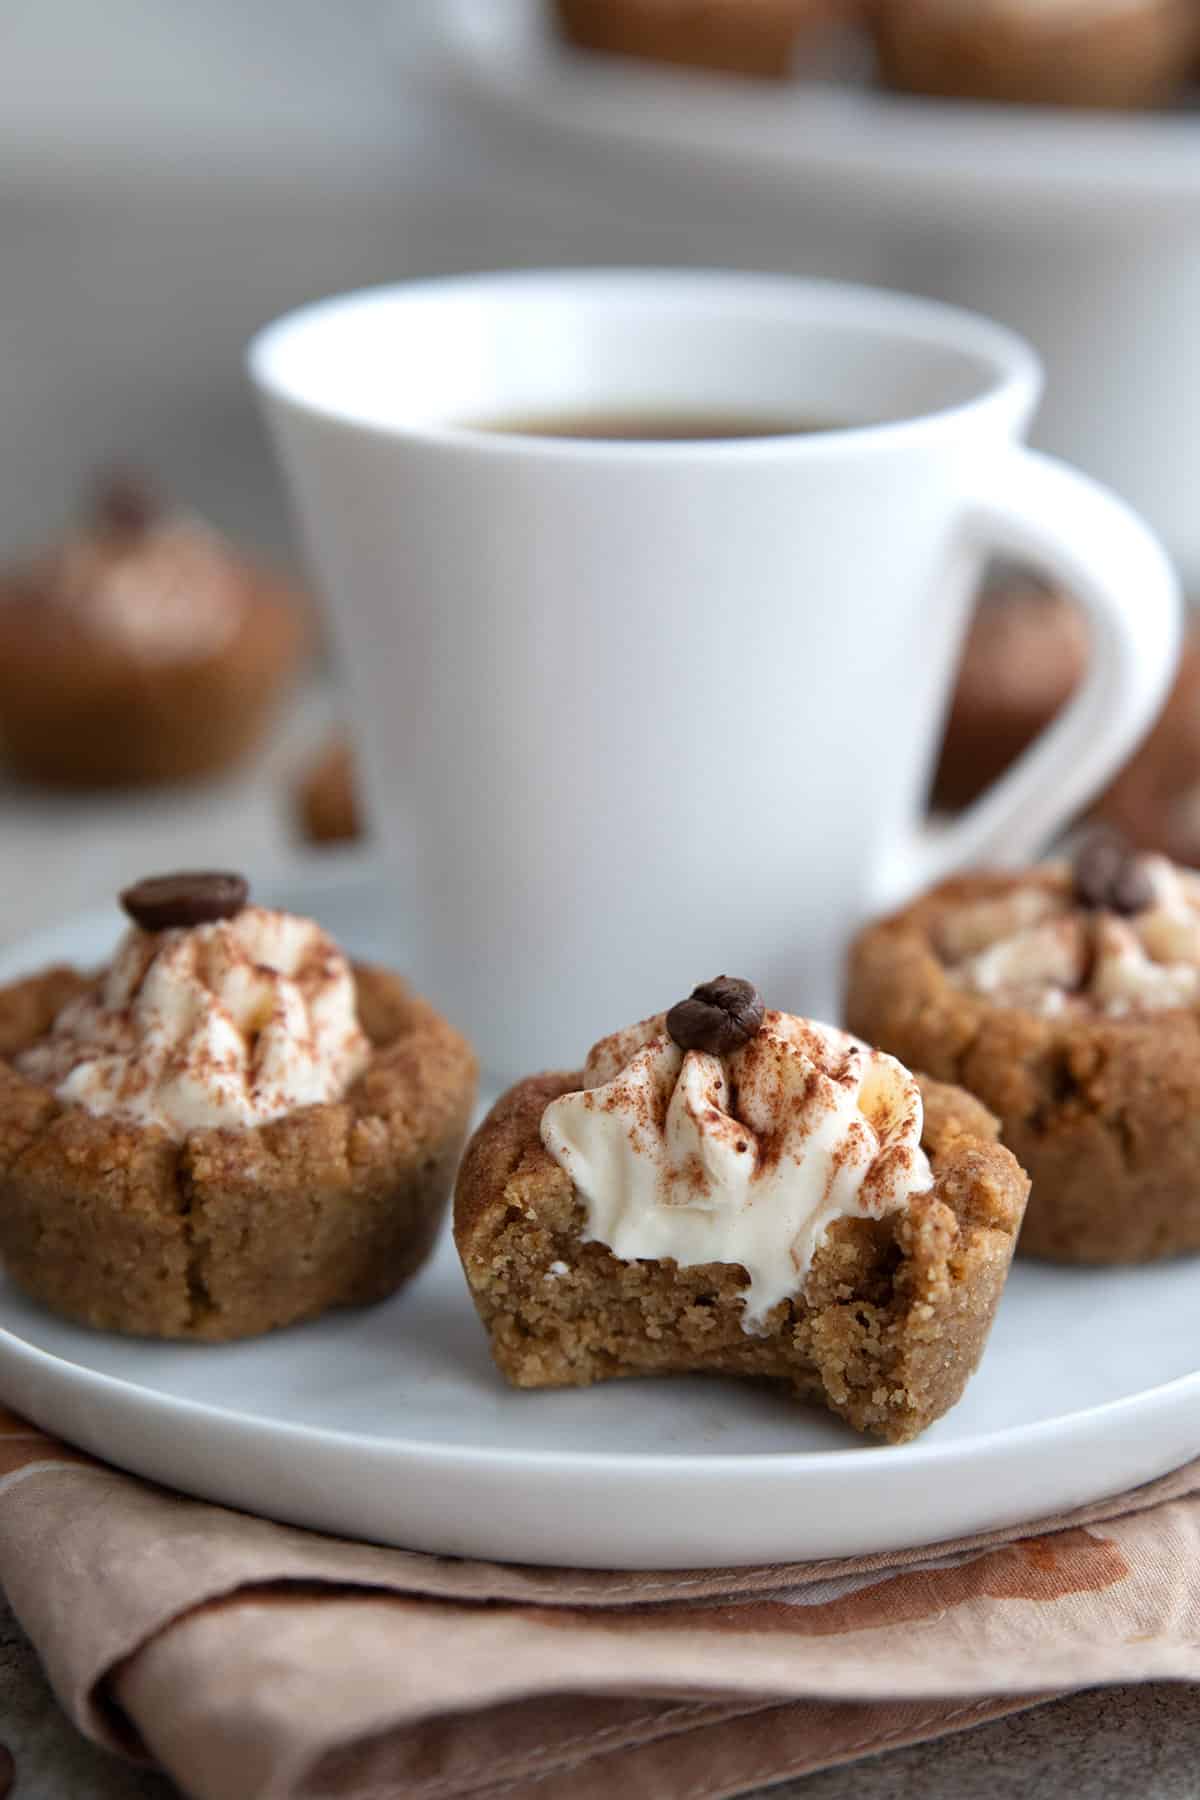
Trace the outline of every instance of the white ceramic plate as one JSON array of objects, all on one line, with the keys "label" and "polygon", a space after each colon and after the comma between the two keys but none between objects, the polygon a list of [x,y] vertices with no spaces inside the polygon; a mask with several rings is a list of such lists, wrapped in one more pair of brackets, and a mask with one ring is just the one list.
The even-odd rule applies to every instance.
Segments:
[{"label": "white ceramic plate", "polygon": [[[119,1465],[194,1495],[334,1533],[436,1552],[575,1566],[655,1568],[742,1564],[883,1551],[1033,1518],[1147,1481],[1200,1452],[1200,1260],[1125,1272],[1064,1272],[1029,1264],[1013,1272],[984,1364],[960,1406],[914,1446],[869,1448],[836,1421],[749,1384],[702,1378],[609,1384],[587,1392],[512,1393],[494,1371],[447,1239],[435,1261],[406,1293],[389,1303],[227,1347],[167,1345],[93,1333],[55,1320],[0,1281],[0,1395],[39,1424]],[[320,917],[352,951],[403,961],[393,895],[371,877],[353,873],[303,883],[266,897]],[[120,923],[112,908],[8,948],[0,957],[0,981],[59,957],[92,963],[106,955]]]},{"label": "white ceramic plate", "polygon": [[1200,195],[1200,112],[1191,104],[1176,112],[1113,115],[935,101],[889,94],[858,81],[760,83],[564,51],[548,26],[548,0],[430,0],[427,39],[436,66],[463,92],[489,108],[578,142],[655,151],[761,177],[774,176],[854,202],[947,206],[992,197],[1016,206],[1105,212],[1118,201],[1191,209]]}]

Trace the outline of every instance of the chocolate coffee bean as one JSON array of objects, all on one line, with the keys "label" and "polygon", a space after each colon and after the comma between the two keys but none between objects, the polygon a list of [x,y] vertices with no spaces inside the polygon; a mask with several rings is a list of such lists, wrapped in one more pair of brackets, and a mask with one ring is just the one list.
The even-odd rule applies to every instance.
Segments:
[{"label": "chocolate coffee bean", "polygon": [[1075,898],[1086,907],[1132,916],[1153,903],[1154,889],[1143,860],[1112,832],[1101,832],[1089,837],[1077,852],[1073,867],[1073,885]]},{"label": "chocolate coffee bean", "polygon": [[761,1028],[765,1010],[762,998],[751,982],[723,976],[694,988],[691,996],[672,1007],[665,1018],[671,1039],[684,1051],[694,1050],[716,1055],[728,1054],[744,1045]]},{"label": "chocolate coffee bean", "polygon": [[180,872],[173,874],[146,878],[121,891],[120,903],[133,922],[150,932],[190,927],[234,916],[246,905],[249,891],[247,880],[234,872]]},{"label": "chocolate coffee bean", "polygon": [[132,537],[139,536],[147,530],[160,510],[155,494],[148,484],[138,476],[122,471],[113,471],[102,479],[95,490],[94,515],[100,528],[115,535]]},{"label": "chocolate coffee bean", "polygon": [[1132,856],[1122,865],[1111,883],[1109,903],[1111,910],[1127,916],[1136,915],[1152,905],[1155,898],[1153,884],[1142,860]]},{"label": "chocolate coffee bean", "polygon": [[1111,884],[1123,865],[1127,853],[1123,844],[1109,833],[1102,833],[1090,837],[1083,842],[1076,854],[1073,866],[1073,884],[1075,897],[1087,907],[1105,908]]}]

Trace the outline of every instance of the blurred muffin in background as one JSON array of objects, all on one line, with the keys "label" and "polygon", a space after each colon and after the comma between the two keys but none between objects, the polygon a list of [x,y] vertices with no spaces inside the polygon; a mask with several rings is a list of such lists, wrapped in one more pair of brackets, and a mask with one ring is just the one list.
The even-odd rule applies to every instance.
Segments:
[{"label": "blurred muffin in background", "polygon": [[830,27],[860,15],[863,0],[552,0],[562,34],[578,47],[610,54],[769,79],[784,79],[792,72],[794,58],[811,43],[820,41]]},{"label": "blurred muffin in background", "polygon": [[88,520],[59,546],[0,574],[0,741],[11,765],[24,777],[63,786],[95,788],[163,782],[217,774],[237,762],[256,746],[307,645],[306,602],[284,582],[247,562],[225,538],[190,513],[165,509],[142,481],[115,474],[99,484]]},{"label": "blurred muffin in background", "polygon": [[896,89],[938,97],[1085,107],[1134,108],[1155,106],[1169,100],[1186,81],[1200,45],[1200,11],[1195,0],[872,0],[872,17],[881,79]]},{"label": "blurred muffin in background", "polygon": [[1088,653],[1088,631],[1081,611],[1066,594],[1043,584],[1034,577],[1012,572],[993,577],[984,591],[968,636],[933,788],[934,805],[954,811],[965,806],[994,781],[1040,733],[1070,697],[1085,671]]},{"label": "blurred muffin in background", "polygon": [[302,773],[293,793],[293,810],[301,834],[309,843],[322,844],[355,840],[362,835],[363,827],[359,805],[353,753],[349,741],[342,732],[336,732],[323,745],[316,758]]}]

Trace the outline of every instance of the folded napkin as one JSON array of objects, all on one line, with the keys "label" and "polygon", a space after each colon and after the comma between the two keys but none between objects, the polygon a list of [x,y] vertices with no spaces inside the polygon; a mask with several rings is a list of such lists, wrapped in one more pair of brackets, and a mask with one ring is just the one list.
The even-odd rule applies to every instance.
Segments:
[{"label": "folded napkin", "polygon": [[[1127,1495],[1021,1529],[908,1553],[802,1565],[657,1574],[582,1572],[467,1562],[337,1541],[190,1500],[115,1472],[0,1411],[0,1578],[63,1703],[83,1732],[116,1750],[157,1760],[194,1800],[445,1800],[536,1795],[536,1800],[715,1799],[789,1776],[965,1727],[1072,1688],[1200,1673],[1200,1461]],[[886,1504],[886,1453],[881,1453],[880,1504]]]}]

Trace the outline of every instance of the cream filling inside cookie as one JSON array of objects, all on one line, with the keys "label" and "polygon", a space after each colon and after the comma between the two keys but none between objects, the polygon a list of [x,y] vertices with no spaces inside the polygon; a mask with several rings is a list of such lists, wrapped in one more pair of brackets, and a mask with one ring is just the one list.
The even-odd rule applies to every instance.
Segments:
[{"label": "cream filling inside cookie", "polygon": [[50,1033],[16,1059],[22,1074],[53,1087],[59,1098],[94,1113],[161,1127],[176,1137],[198,1128],[254,1128],[301,1107],[340,1099],[367,1064],[371,1048],[357,1021],[354,975],[344,955],[314,921],[267,909],[247,906],[233,917],[185,929],[127,932],[100,984],[63,1008]]},{"label": "cream filling inside cookie", "polygon": [[585,1087],[549,1103],[540,1122],[543,1144],[571,1179],[587,1210],[586,1238],[600,1242],[623,1260],[672,1260],[682,1267],[713,1263],[742,1265],[748,1277],[741,1322],[748,1333],[760,1331],[773,1306],[801,1292],[815,1252],[833,1220],[846,1217],[879,1218],[932,1185],[932,1173],[920,1145],[924,1109],[915,1079],[900,1063],[833,1028],[769,1010],[758,1033],[727,1056],[681,1050],[670,1038],[662,1013],[596,1044],[584,1068]]},{"label": "cream filling inside cookie", "polygon": [[1054,887],[1030,886],[956,910],[941,921],[936,944],[953,980],[962,987],[1000,1003],[1051,1015],[1082,1003],[1111,1016],[1190,1005],[1200,1002],[1200,878],[1162,857],[1148,856],[1141,861],[1153,895],[1149,906],[1129,918],[1076,905],[1066,879]]}]

